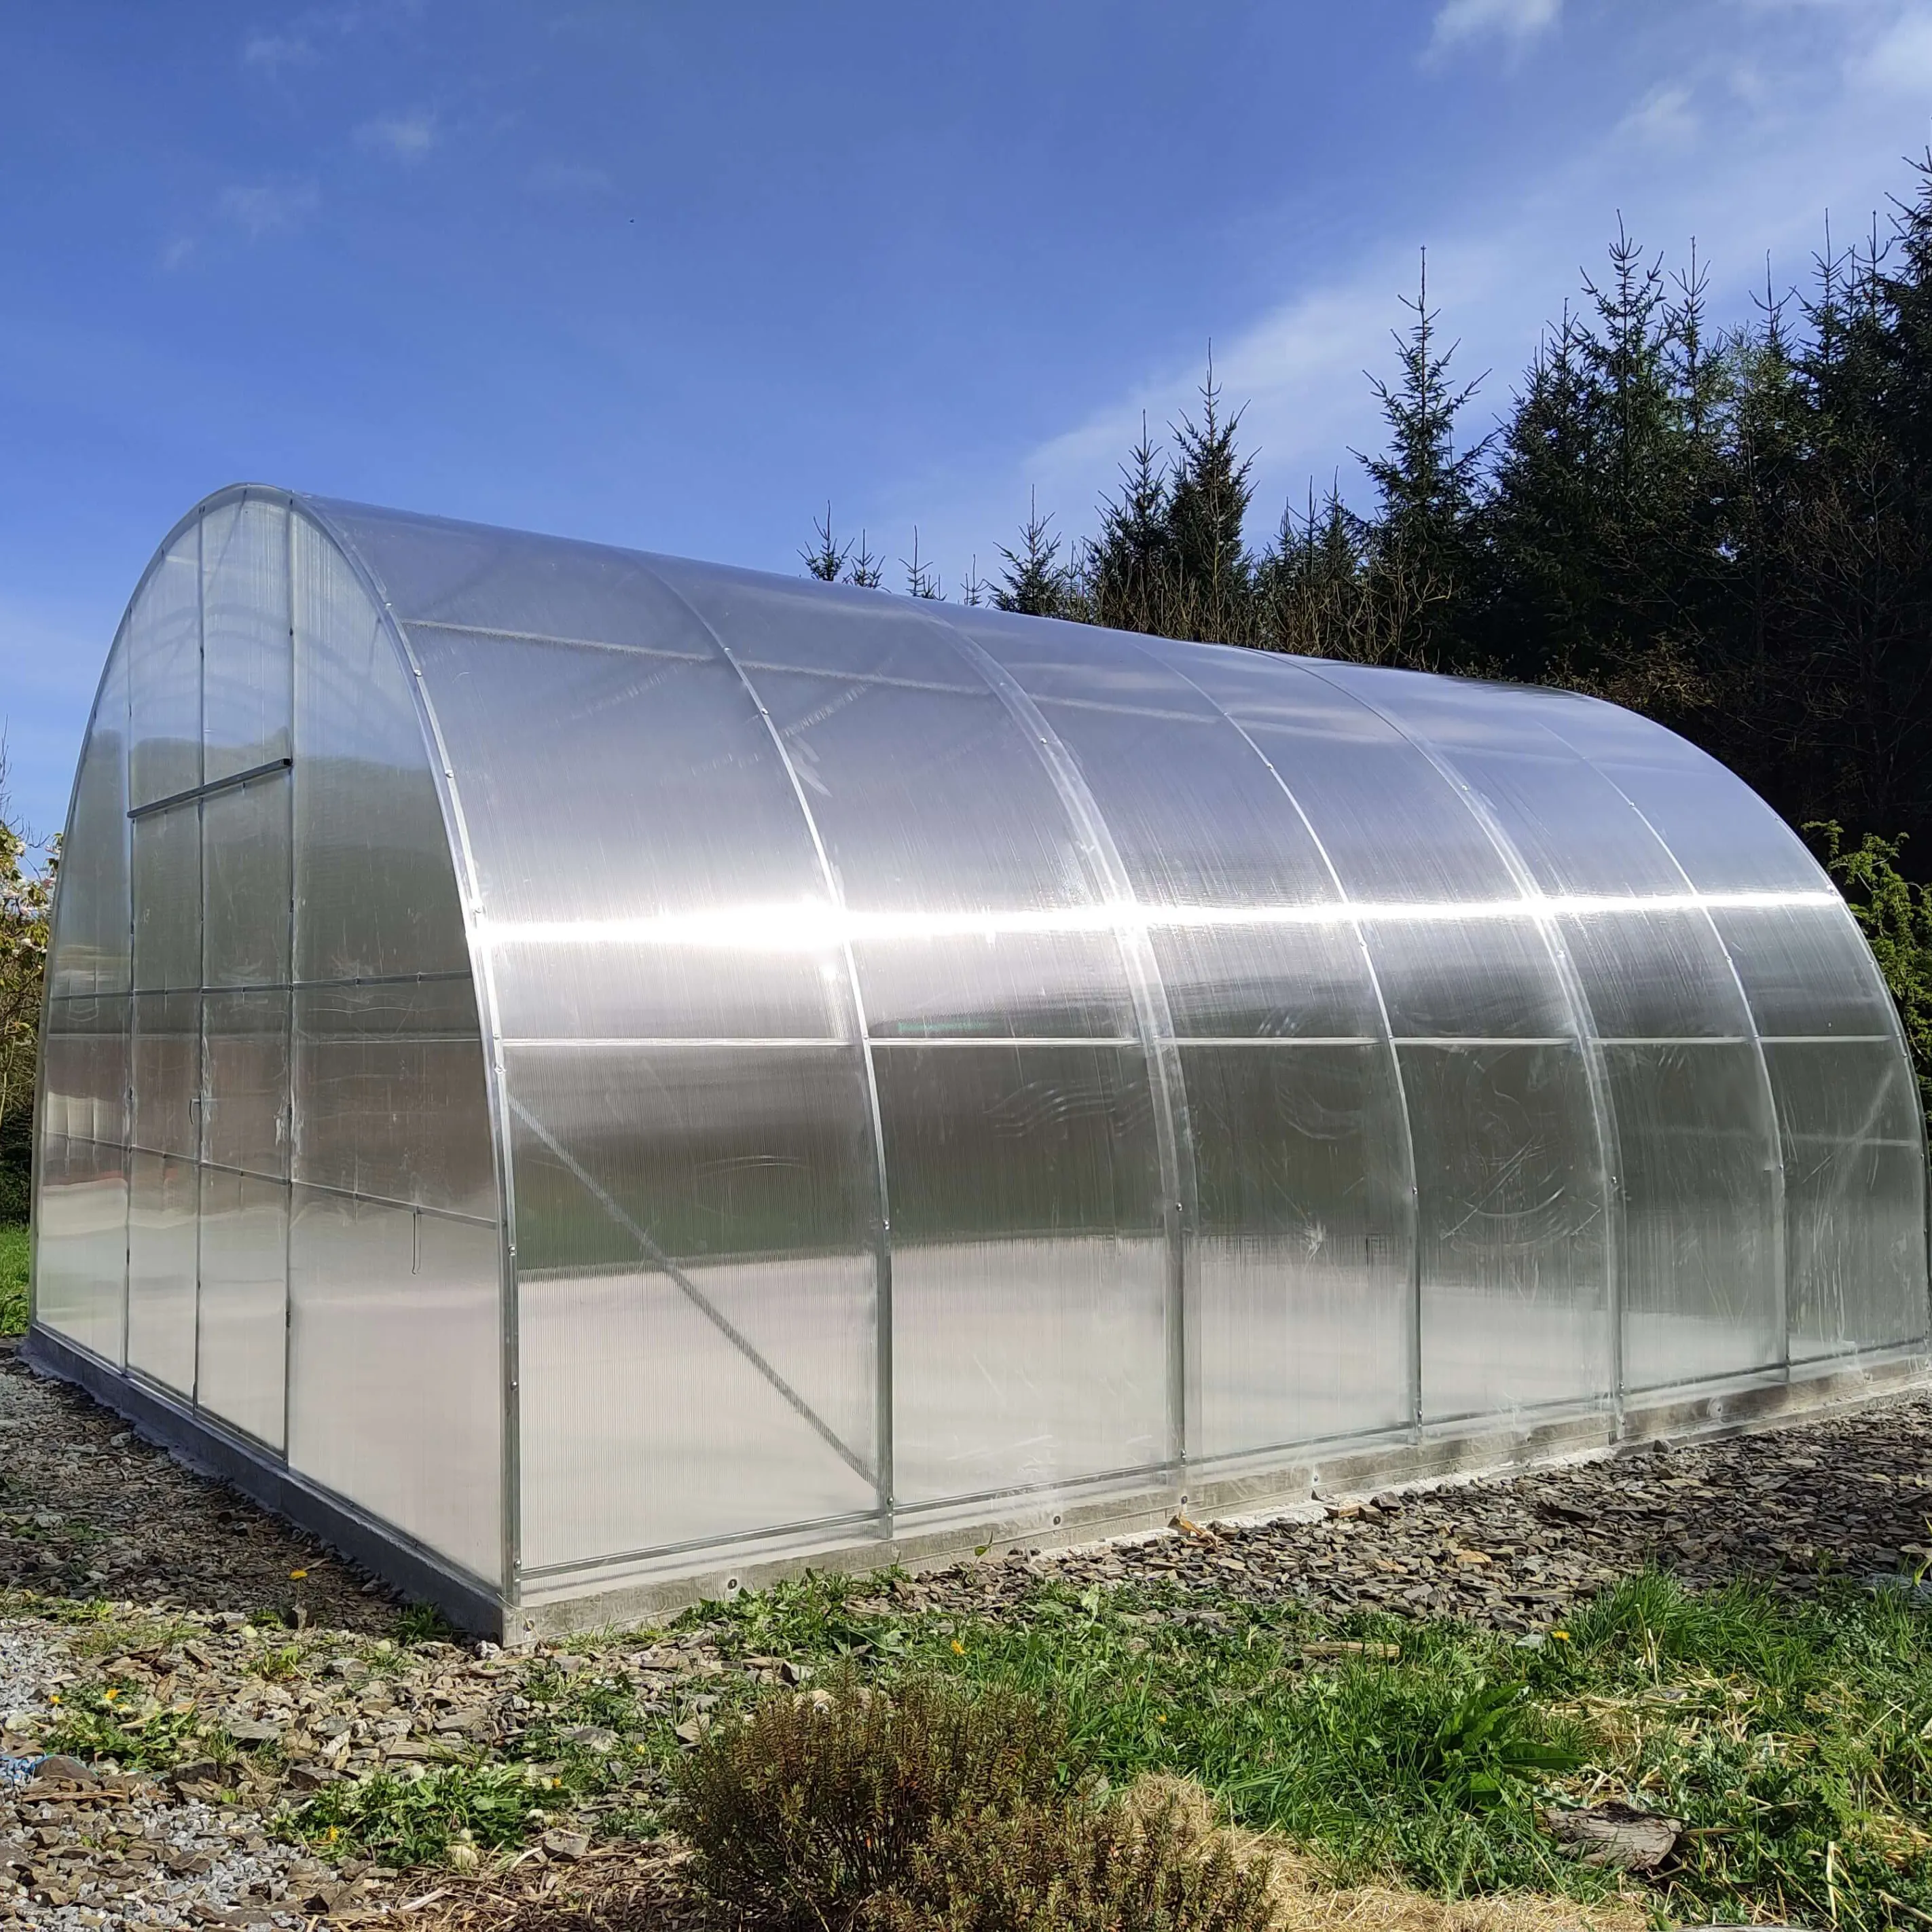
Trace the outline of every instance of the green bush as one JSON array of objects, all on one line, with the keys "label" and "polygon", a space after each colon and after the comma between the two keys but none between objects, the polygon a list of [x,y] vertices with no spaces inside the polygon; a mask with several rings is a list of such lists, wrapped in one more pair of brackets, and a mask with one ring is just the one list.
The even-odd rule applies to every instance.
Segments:
[{"label": "green bush", "polygon": [[1906,878],[1899,868],[1901,842],[1867,832],[1856,850],[1844,850],[1843,828],[1834,821],[1814,821],[1803,829],[1819,838],[1826,868],[1844,894],[1873,952],[1896,1004],[1917,1070],[1922,1106],[1932,1114],[1932,891]]},{"label": "green bush", "polygon": [[670,1821],[695,1849],[699,1880],[717,1898],[765,1924],[816,1932],[846,1924],[869,1899],[910,1881],[915,1856],[940,1826],[1052,1803],[1071,1783],[1066,1732],[1058,1716],[1028,1696],[994,1688],[976,1693],[940,1678],[913,1678],[886,1693],[868,1690],[848,1673],[824,1690],[767,1696],[746,1716],[712,1730],[674,1770]]}]

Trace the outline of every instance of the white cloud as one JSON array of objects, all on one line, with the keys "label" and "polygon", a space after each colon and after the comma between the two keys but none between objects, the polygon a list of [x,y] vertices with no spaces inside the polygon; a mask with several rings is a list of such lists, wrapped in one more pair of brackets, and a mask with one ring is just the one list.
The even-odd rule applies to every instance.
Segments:
[{"label": "white cloud", "polygon": [[164,269],[171,272],[183,266],[194,253],[196,245],[195,238],[186,236],[178,238],[169,244],[163,252],[161,260]]},{"label": "white cloud", "polygon": [[1432,45],[1438,50],[1492,34],[1520,44],[1556,25],[1562,0],[1446,0],[1435,16]]},{"label": "white cloud", "polygon": [[1665,85],[1653,88],[1618,124],[1618,132],[1648,147],[1682,147],[1694,138],[1700,129],[1698,117],[1692,105],[1691,89],[1683,86]]},{"label": "white cloud", "polygon": [[362,124],[354,131],[357,145],[368,149],[386,152],[407,162],[418,160],[436,144],[439,137],[434,111],[423,107],[400,113],[380,116]]},{"label": "white cloud", "polygon": [[254,241],[296,227],[319,204],[319,195],[314,184],[266,183],[248,185],[235,184],[224,190],[219,200],[220,212]]},{"label": "white cloud", "polygon": [[1914,7],[1904,13],[1875,43],[1853,59],[1850,73],[1854,82],[1881,92],[1932,97],[1932,10]]},{"label": "white cloud", "polygon": [[528,178],[531,188],[548,192],[598,194],[609,192],[614,185],[605,170],[592,166],[554,161],[542,162],[532,170]]}]

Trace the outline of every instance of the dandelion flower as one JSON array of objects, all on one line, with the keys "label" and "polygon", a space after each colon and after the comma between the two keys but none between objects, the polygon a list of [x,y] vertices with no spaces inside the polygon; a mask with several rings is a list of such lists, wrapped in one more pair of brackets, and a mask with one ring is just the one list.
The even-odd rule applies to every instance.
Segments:
[{"label": "dandelion flower", "polygon": [[304,1568],[292,1570],[289,1573],[290,1580],[299,1581],[306,1580],[309,1574]]},{"label": "dandelion flower", "polygon": [[966,1654],[964,1645],[959,1640],[956,1639],[952,1641],[951,1647],[953,1652],[958,1655],[963,1656]]}]

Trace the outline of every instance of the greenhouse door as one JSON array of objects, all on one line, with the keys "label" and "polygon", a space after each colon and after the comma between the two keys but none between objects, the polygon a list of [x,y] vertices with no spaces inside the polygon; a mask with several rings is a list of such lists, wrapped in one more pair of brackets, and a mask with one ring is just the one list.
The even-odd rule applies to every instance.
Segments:
[{"label": "greenhouse door", "polygon": [[290,992],[288,984],[290,773],[284,766],[211,791],[203,800],[205,987],[202,998],[200,1228],[195,1395],[198,1406],[278,1449],[284,1442],[290,1123]]}]

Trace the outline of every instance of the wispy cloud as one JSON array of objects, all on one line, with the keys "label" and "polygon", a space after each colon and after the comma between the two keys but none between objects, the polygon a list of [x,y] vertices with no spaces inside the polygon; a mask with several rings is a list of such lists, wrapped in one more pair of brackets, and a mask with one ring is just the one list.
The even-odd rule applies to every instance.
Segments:
[{"label": "wispy cloud", "polygon": [[1520,45],[1556,26],[1562,0],[1446,0],[1435,16],[1432,46],[1438,50],[1492,34]]},{"label": "wispy cloud", "polygon": [[191,236],[182,236],[170,242],[162,252],[161,265],[164,270],[171,272],[183,266],[195,252],[197,244],[196,239]]},{"label": "wispy cloud", "polygon": [[219,200],[220,212],[253,241],[295,229],[319,204],[319,194],[313,183],[261,183],[252,184],[233,184],[224,190]]},{"label": "wispy cloud", "polygon": [[359,125],[354,132],[357,145],[366,149],[388,153],[406,162],[418,160],[437,144],[440,135],[433,110],[418,108],[377,117]]},{"label": "wispy cloud", "polygon": [[609,192],[614,185],[605,170],[593,166],[550,160],[538,164],[530,172],[528,180],[530,188],[543,192],[596,194]]},{"label": "wispy cloud", "polygon": [[1684,86],[1666,84],[1653,88],[1619,123],[1618,133],[1646,146],[1680,148],[1694,139],[1700,129],[1699,118],[1693,105],[1691,90]]},{"label": "wispy cloud", "polygon": [[1932,9],[1914,6],[1906,10],[1874,43],[1853,60],[1850,74],[1855,85],[1889,94],[1932,95]]}]

